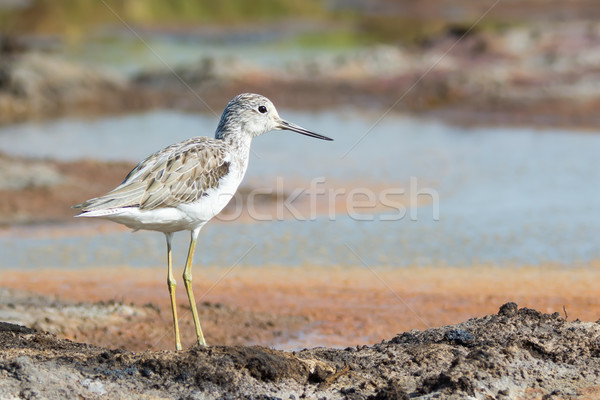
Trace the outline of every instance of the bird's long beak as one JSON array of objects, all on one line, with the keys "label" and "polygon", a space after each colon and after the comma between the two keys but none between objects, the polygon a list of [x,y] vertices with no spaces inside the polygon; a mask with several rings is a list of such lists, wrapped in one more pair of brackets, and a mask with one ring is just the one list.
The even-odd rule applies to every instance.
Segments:
[{"label": "bird's long beak", "polygon": [[278,127],[279,129],[292,131],[308,136],[320,139],[329,141],[333,141],[333,139],[310,131],[292,123],[288,122],[284,120],[280,120]]}]

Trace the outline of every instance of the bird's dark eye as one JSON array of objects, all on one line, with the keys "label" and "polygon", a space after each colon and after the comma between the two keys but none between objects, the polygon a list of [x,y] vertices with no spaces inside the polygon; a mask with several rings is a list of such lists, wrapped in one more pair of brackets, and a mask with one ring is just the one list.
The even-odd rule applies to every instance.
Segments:
[{"label": "bird's dark eye", "polygon": [[267,112],[267,108],[263,105],[262,105],[258,107],[258,111],[261,113],[263,113],[263,114]]}]

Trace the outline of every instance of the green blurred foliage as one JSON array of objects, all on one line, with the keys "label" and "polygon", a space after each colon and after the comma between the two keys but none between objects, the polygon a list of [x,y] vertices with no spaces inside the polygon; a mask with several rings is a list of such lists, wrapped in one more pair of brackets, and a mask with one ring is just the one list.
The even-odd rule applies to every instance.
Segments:
[{"label": "green blurred foliage", "polygon": [[[203,0],[31,0],[24,8],[0,9],[0,34],[16,35],[25,34],[60,34],[66,41],[77,42],[84,39],[86,35],[101,27],[122,27],[122,21],[137,27],[192,27],[202,25],[222,26],[249,25],[264,22],[272,22],[296,19],[320,21],[322,28],[312,33],[301,33],[293,39],[291,44],[306,47],[341,47],[382,43],[393,43],[414,46],[418,46],[457,29],[468,28],[480,13],[463,11],[462,19],[449,21],[435,6],[437,0],[430,0],[426,5],[414,10],[410,8],[416,5],[415,0],[398,0],[398,5],[403,4],[409,7],[404,12],[380,13],[359,12],[352,1],[334,11],[328,8],[326,0],[229,0],[225,1]],[[487,18],[478,24],[477,30],[496,30],[502,27],[502,23]]]},{"label": "green blurred foliage", "polygon": [[223,24],[234,24],[276,20],[282,18],[300,17],[317,18],[325,14],[320,0],[229,0],[225,1],[203,0],[78,0],[33,0],[28,7],[0,10],[0,24],[2,32],[10,34],[35,33],[42,34],[60,34],[77,37],[82,35],[99,25],[120,23],[119,18],[130,23],[140,25],[173,24],[187,24],[191,25],[200,23]]}]

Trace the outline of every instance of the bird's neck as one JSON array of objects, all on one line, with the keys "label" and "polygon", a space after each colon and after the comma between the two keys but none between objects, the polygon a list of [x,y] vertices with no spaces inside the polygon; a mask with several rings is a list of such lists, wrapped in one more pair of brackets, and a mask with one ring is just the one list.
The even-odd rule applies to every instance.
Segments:
[{"label": "bird's neck", "polygon": [[249,154],[252,138],[250,135],[247,135],[240,132],[228,131],[218,131],[215,135],[215,139],[221,140],[229,144],[234,152],[240,156],[247,158]]},{"label": "bird's neck", "polygon": [[250,148],[252,139],[249,135],[233,134],[226,134],[221,136],[215,135],[216,139],[227,143],[230,150],[232,161],[236,166],[236,170],[238,171],[240,181],[243,177],[247,169],[250,155]]}]

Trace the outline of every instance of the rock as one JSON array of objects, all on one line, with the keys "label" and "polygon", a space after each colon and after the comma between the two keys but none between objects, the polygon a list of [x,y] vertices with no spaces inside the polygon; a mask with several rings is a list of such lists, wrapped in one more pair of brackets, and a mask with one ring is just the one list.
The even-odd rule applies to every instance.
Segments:
[{"label": "rock", "polygon": [[54,55],[35,52],[0,54],[0,122],[7,122],[37,116],[53,115],[68,110],[72,111],[97,107],[106,108],[115,107],[115,103],[122,104],[124,100],[119,98],[125,93],[131,91],[130,85],[127,78],[109,70],[92,67],[66,60]]},{"label": "rock", "polygon": [[194,63],[177,67],[175,71],[169,70],[158,70],[144,71],[140,73],[133,78],[135,83],[140,84],[156,89],[163,90],[181,86],[183,81],[187,85],[196,86],[211,82],[220,82],[239,79],[243,79],[257,75],[265,75],[264,70],[261,74],[260,68],[253,64],[233,56],[222,57],[214,56],[206,56]]},{"label": "rock", "polygon": [[517,304],[513,302],[509,302],[500,307],[498,315],[500,315],[508,317],[513,317],[517,312],[518,308]]}]

